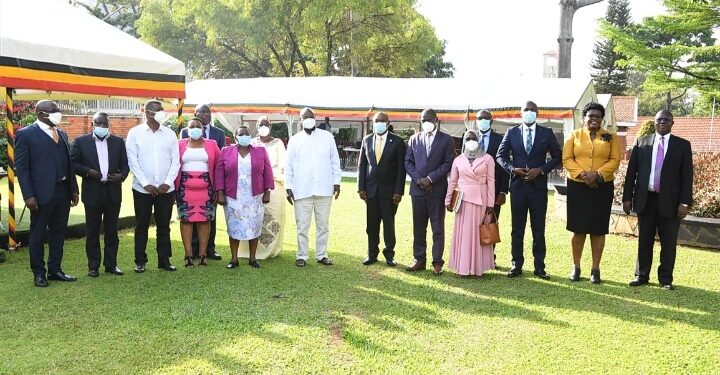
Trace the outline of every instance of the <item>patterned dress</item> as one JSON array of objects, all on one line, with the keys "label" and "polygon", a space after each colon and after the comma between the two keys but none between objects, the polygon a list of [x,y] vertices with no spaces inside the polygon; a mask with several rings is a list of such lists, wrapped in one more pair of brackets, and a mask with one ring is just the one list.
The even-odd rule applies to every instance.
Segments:
[{"label": "patterned dress", "polygon": [[225,213],[227,224],[227,229],[229,237],[236,240],[250,240],[260,237],[262,229],[264,213],[264,205],[262,202],[262,193],[254,196],[252,195],[251,164],[251,155],[249,154],[243,157],[238,152],[238,165],[237,198],[226,197]]},{"label": "patterned dress", "polygon": [[176,194],[177,208],[178,219],[182,222],[190,223],[201,222],[209,222],[214,219],[216,212],[215,206],[213,202],[214,192],[212,187],[208,170],[208,155],[204,148],[188,148],[184,154],[181,162],[180,181]]}]

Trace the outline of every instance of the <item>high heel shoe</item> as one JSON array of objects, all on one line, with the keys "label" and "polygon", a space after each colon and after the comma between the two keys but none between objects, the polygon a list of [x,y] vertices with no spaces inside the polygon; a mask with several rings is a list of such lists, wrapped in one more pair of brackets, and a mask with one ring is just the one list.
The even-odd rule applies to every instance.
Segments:
[{"label": "high heel shoe", "polygon": [[239,265],[239,261],[230,261],[226,267],[228,269],[233,269],[238,267]]},{"label": "high heel shoe", "polygon": [[194,265],[193,261],[191,256],[187,256],[184,258],[185,262],[185,267],[193,267]]},{"label": "high heel shoe", "polygon": [[600,271],[599,269],[594,269],[592,270],[591,271],[590,282],[594,284],[601,284]]},{"label": "high heel shoe", "polygon": [[574,267],[573,270],[569,276],[569,280],[575,282],[579,281],[580,279],[581,270],[580,268]]},{"label": "high heel shoe", "polygon": [[200,259],[199,266],[207,266],[206,260],[206,256],[200,256]]},{"label": "high heel shoe", "polygon": [[252,260],[247,263],[252,267],[258,269],[256,268],[260,268],[260,264],[255,260]]}]

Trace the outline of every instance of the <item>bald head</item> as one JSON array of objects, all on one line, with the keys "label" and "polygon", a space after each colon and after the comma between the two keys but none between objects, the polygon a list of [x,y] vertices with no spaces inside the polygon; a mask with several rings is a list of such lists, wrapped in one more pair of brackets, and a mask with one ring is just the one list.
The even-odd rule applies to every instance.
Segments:
[{"label": "bald head", "polygon": [[211,122],[212,118],[211,113],[211,109],[209,104],[200,104],[195,107],[195,111],[194,113],[195,117],[199,119],[201,122],[203,126],[207,125]]},{"label": "bald head", "polygon": [[93,126],[98,127],[108,128],[109,126],[109,117],[106,113],[102,112],[98,112],[93,115],[92,122],[93,122]]},{"label": "bald head", "polygon": [[656,113],[655,120],[655,128],[657,133],[663,136],[671,132],[672,127],[674,123],[674,118],[672,114],[669,110],[662,110]]},{"label": "bald head", "polygon": [[486,110],[479,110],[481,111],[477,112],[476,119],[480,120],[483,119],[492,120],[492,115],[490,111]]},{"label": "bald head", "polygon": [[538,107],[536,103],[532,101],[527,101],[522,108],[521,111],[532,111],[536,113],[538,113]]},{"label": "bald head", "polygon": [[[35,108],[35,112],[39,121],[43,123],[52,127],[57,125],[50,120],[50,114],[60,112],[58,105],[54,101],[50,100],[41,100],[36,104]],[[59,123],[59,119],[55,119]]]},{"label": "bald head", "polygon": [[384,122],[389,124],[389,117],[386,113],[381,111],[375,114],[373,121],[377,123],[378,122]]},{"label": "bald head", "polygon": [[300,112],[300,115],[301,119],[314,118],[315,118],[315,115],[312,109],[308,107],[304,107]]},{"label": "bald head", "polygon": [[437,115],[435,110],[431,109],[426,109],[422,111],[421,116],[421,121],[424,122],[431,122],[435,123],[437,120]]}]

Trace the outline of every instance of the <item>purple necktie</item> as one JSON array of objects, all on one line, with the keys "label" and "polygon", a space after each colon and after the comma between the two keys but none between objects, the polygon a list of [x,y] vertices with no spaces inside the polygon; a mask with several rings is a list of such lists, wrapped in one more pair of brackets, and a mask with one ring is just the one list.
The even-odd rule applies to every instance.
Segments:
[{"label": "purple necktie", "polygon": [[661,171],[663,166],[665,145],[664,144],[664,137],[660,137],[660,142],[657,149],[657,153],[655,163],[654,184],[653,184],[655,192],[660,192],[660,183]]}]

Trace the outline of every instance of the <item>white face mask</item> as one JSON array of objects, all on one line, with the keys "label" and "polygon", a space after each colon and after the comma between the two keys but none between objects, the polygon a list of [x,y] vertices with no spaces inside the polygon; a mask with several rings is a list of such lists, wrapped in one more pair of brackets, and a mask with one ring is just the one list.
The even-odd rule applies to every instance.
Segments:
[{"label": "white face mask", "polygon": [[432,122],[427,121],[423,122],[421,127],[422,129],[422,131],[427,133],[432,132],[435,128],[435,124]]},{"label": "white face mask", "polygon": [[308,130],[313,129],[316,125],[316,120],[313,118],[307,118],[303,120],[302,121],[302,125],[304,129]]},{"label": "white face mask", "polygon": [[270,133],[270,128],[266,126],[262,126],[258,128],[258,134],[263,137],[265,137],[269,135]]},{"label": "white face mask", "polygon": [[470,152],[474,152],[478,150],[479,146],[479,142],[475,140],[469,140],[465,142],[465,149]]},{"label": "white face mask", "polygon": [[153,115],[154,120],[158,122],[159,124],[163,124],[163,123],[167,117],[166,113],[163,111],[160,111],[156,112],[154,116]]},{"label": "white face mask", "polygon": [[62,117],[62,113],[60,112],[52,112],[54,113],[49,113],[48,116],[49,121],[55,125],[56,126],[60,124],[61,122]]}]

